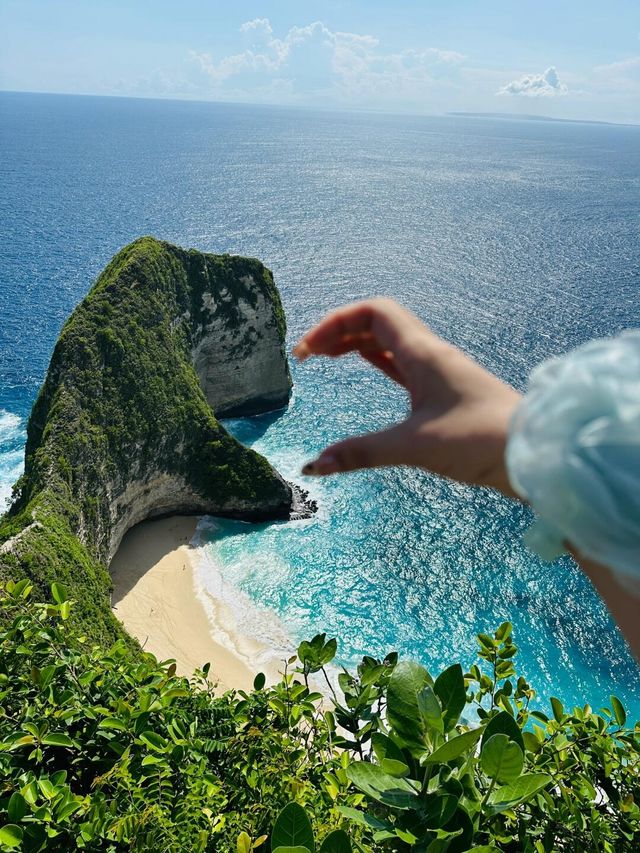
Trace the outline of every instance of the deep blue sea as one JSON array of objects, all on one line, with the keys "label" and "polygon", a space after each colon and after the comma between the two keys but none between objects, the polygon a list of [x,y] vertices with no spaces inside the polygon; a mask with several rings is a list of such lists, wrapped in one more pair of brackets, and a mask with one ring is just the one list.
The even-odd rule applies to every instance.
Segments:
[{"label": "deep blue sea", "polygon": [[[62,96],[0,94],[0,480],[5,496],[21,469],[25,423],[62,323],[115,251],[143,233],[207,251],[258,256],[273,270],[288,315],[289,345],[327,310],[353,299],[380,293],[398,298],[440,333],[521,389],[533,365],[589,339],[640,325],[640,127],[477,118],[326,113],[279,108]],[[223,522],[210,529],[205,549],[227,586],[253,607],[237,609],[240,627],[279,647],[324,630],[339,638],[341,661],[395,649],[437,671],[454,659],[473,661],[475,632],[493,630],[504,618],[513,621],[521,669],[540,693],[599,706],[614,691],[640,716],[640,673],[598,598],[569,558],[545,565],[522,546],[521,535],[531,521],[528,511],[486,491],[473,491],[412,470],[389,469],[306,483],[321,507],[312,522],[262,525]],[[266,454],[287,477],[303,482],[298,469],[329,441],[394,422],[405,410],[404,394],[354,358],[292,365],[296,393],[287,412],[230,423],[237,437]]]}]

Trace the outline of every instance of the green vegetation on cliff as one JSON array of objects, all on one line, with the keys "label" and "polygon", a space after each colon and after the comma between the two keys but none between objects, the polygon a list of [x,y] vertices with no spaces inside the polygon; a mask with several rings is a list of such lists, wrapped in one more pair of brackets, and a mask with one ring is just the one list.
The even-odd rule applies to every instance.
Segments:
[{"label": "green vegetation on cliff", "polygon": [[[301,645],[273,687],[258,674],[252,691],[214,695],[205,679],[207,667],[189,680],[175,676],[175,665],[142,653],[135,661],[121,640],[108,649],[93,646],[73,628],[73,605],[58,584],[49,604],[32,603],[27,580],[0,593],[8,624],[0,633],[0,849],[32,851],[212,851],[216,853],[316,853],[391,851],[425,853],[629,853],[640,849],[640,724],[629,725],[620,701],[611,696],[612,709],[569,708],[552,698],[548,715],[530,707],[535,692],[514,667],[517,650],[507,622],[492,636],[478,635],[478,661],[466,671],[455,662],[434,679],[422,666],[389,655],[383,661],[365,657],[354,673],[341,672],[332,704],[315,692],[309,680],[323,675],[336,652],[336,642],[321,635]],[[478,727],[464,721],[477,715]]]},{"label": "green vegetation on cliff", "polygon": [[25,471],[16,488],[16,501],[0,523],[0,580],[27,576],[42,595],[53,581],[64,583],[78,603],[77,616],[91,636],[110,644],[121,632],[110,611],[108,564],[125,530],[147,517],[175,512],[214,513],[250,518],[283,517],[289,512],[291,491],[265,459],[238,443],[217,421],[203,391],[193,363],[193,353],[208,334],[228,337],[228,351],[256,346],[257,333],[245,320],[244,309],[264,306],[265,322],[280,342],[285,401],[290,387],[284,352],[285,323],[281,303],[270,272],[258,260],[189,252],[146,236],[119,251],[62,329],[47,375],[29,420]]}]

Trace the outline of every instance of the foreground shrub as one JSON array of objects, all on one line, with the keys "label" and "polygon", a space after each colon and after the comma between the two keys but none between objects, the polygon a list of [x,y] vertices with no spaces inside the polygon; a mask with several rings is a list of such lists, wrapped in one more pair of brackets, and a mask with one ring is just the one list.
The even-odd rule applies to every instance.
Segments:
[{"label": "foreground shrub", "polygon": [[[63,588],[52,585],[53,603],[32,603],[28,581],[8,584],[0,603],[7,623],[0,633],[0,849],[37,850],[282,851],[334,853],[385,850],[461,853],[465,851],[628,851],[640,848],[640,726],[628,727],[622,704],[612,696],[612,710],[566,709],[554,698],[551,717],[530,708],[534,690],[516,674],[510,624],[504,623],[493,636],[479,635],[479,662],[466,673],[455,663],[435,679],[422,667],[390,655],[384,661],[365,656],[355,673],[341,672],[336,679],[326,668],[336,653],[336,642],[321,635],[302,645],[284,667],[281,682],[270,688],[258,674],[252,691],[213,695],[206,666],[190,680],[176,676],[173,662],[158,663],[150,654],[135,658],[122,642],[106,650],[91,646],[68,626],[71,607]],[[312,687],[322,677],[332,693],[331,703]]]}]

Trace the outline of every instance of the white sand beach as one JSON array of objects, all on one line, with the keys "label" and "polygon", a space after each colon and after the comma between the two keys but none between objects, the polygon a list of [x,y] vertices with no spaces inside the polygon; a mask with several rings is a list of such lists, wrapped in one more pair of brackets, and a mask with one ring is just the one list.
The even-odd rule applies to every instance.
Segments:
[{"label": "white sand beach", "polygon": [[[191,543],[196,530],[198,518],[177,516],[142,523],[128,532],[111,564],[110,569],[114,584],[112,603],[115,615],[124,625],[125,629],[160,660],[175,659],[178,674],[189,676],[206,662],[212,663],[208,679],[219,684],[219,689],[250,689],[255,673],[264,667],[251,665],[252,659],[258,660],[265,650],[255,641],[243,636],[230,621],[225,605],[209,596],[206,610],[197,594],[194,576],[194,559],[196,550]],[[224,621],[224,634],[231,642],[223,644],[213,639],[211,619]],[[277,668],[266,674],[271,682],[277,677]]]}]

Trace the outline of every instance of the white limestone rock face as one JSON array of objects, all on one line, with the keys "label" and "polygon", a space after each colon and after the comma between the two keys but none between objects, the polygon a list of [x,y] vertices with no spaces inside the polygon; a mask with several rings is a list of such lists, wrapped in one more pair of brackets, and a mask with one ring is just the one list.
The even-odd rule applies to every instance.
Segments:
[{"label": "white limestone rock face", "polygon": [[[137,479],[125,484],[106,484],[110,495],[110,525],[104,541],[97,541],[96,531],[87,532],[82,524],[77,537],[87,546],[99,547],[107,565],[112,561],[126,532],[140,522],[149,519],[174,515],[203,515],[211,513],[212,505],[211,500],[205,500],[184,477],[162,471],[148,472],[146,479]],[[215,505],[216,515],[259,520],[261,515],[250,501],[227,500],[222,499]],[[263,518],[268,519],[285,514],[281,506],[274,502],[271,506],[267,503],[262,507]],[[291,489],[276,471],[276,476],[281,480],[283,489]]]},{"label": "white limestone rock face", "polygon": [[290,397],[292,384],[285,351],[283,331],[278,321],[279,306],[274,305],[270,293],[265,291],[252,276],[248,275],[241,278],[244,291],[253,299],[234,298],[232,319],[226,310],[232,298],[228,291],[223,290],[216,294],[206,291],[202,294],[202,323],[195,329],[192,361],[207,400],[217,417],[235,417],[252,415],[277,409],[286,405]]}]

